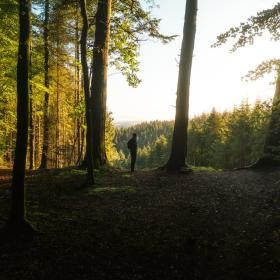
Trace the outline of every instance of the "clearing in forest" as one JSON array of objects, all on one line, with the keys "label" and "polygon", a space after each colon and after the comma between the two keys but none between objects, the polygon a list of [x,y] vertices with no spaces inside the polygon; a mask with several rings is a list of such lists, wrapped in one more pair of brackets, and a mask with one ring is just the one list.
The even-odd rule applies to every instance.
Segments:
[{"label": "clearing in forest", "polygon": [[[266,280],[279,279],[280,267],[280,169],[261,171],[243,170],[231,172],[194,172],[190,174],[169,174],[159,171],[139,171],[132,174],[124,171],[112,170],[104,170],[96,173],[96,188],[82,188],[81,184],[85,179],[85,172],[78,169],[35,171],[27,173],[27,206],[28,218],[41,233],[30,239],[20,238],[16,241],[11,238],[1,238],[0,257],[0,280],[21,279],[147,279],[193,279]],[[0,224],[3,225],[8,214],[9,206],[10,171],[1,170],[0,175]]]}]

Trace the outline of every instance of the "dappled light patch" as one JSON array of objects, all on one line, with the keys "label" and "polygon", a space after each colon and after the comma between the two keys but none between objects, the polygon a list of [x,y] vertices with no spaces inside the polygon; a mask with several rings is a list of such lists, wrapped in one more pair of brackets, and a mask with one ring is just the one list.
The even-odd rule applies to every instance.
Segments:
[{"label": "dappled light patch", "polygon": [[131,176],[131,174],[123,174],[122,177],[126,178],[130,178]]},{"label": "dappled light patch", "polygon": [[105,194],[103,195],[109,194],[125,192],[126,193],[135,193],[136,191],[135,187],[129,186],[123,186],[121,187],[99,187],[91,189],[87,191],[88,195],[92,195]]},{"label": "dappled light patch", "polygon": [[193,171],[202,172],[220,172],[223,170],[221,169],[216,169],[212,167],[200,166],[193,166],[191,167]]},{"label": "dappled light patch", "polygon": [[58,176],[66,178],[69,178],[75,176],[85,176],[86,174],[86,170],[76,169],[60,169],[62,170],[58,170],[56,174],[55,172],[55,175]]}]

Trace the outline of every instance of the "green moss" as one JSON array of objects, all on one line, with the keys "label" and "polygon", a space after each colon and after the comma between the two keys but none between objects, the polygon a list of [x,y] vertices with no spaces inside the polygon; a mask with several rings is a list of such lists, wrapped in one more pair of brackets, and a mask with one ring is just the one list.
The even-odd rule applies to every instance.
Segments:
[{"label": "green moss", "polygon": [[92,189],[88,190],[87,193],[89,195],[109,194],[123,192],[132,193],[136,192],[136,189],[134,187],[130,186],[124,186],[122,187],[99,187]]},{"label": "green moss", "polygon": [[191,167],[193,171],[204,172],[220,172],[223,170],[221,169],[216,169],[212,167],[198,166],[191,166]]},{"label": "green moss", "polygon": [[61,169],[63,170],[59,170],[59,171],[56,175],[60,177],[68,178],[74,176],[82,176],[86,175],[86,170],[76,169]]}]

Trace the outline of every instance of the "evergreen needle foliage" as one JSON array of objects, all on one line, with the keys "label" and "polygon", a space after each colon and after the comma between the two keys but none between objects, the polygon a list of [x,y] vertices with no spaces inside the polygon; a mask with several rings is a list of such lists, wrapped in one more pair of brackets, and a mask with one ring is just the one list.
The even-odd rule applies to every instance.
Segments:
[{"label": "evergreen needle foliage", "polygon": [[[219,112],[214,109],[209,113],[205,113],[194,117],[189,121],[188,138],[188,147],[187,162],[193,166],[198,166],[211,167],[217,169],[224,169],[241,168],[249,165],[255,162],[262,154],[265,137],[271,113],[271,102],[263,101],[257,101],[252,107],[245,99],[240,106],[230,111]],[[156,121],[148,123],[143,123],[127,128],[117,128],[114,140],[119,157],[113,164],[124,168],[128,168],[129,152],[126,146],[127,141],[133,132],[137,133],[138,137],[138,155],[137,164],[138,168],[154,168],[162,166],[168,158],[170,151],[173,128],[173,121]]]}]

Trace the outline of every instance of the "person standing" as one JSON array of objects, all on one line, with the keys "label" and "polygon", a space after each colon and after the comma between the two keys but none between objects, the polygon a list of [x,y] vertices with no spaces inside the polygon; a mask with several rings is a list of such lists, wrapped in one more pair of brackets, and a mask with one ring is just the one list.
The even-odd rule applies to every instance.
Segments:
[{"label": "person standing", "polygon": [[135,168],[136,159],[137,155],[137,137],[136,133],[133,133],[133,134],[132,138],[128,141],[127,146],[130,151],[131,159],[131,172],[134,172]]}]

